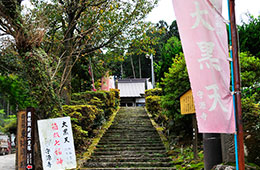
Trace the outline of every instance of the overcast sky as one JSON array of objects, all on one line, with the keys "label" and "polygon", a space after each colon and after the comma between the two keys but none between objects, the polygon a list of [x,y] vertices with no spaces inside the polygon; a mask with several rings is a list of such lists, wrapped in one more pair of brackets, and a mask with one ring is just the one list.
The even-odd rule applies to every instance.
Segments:
[{"label": "overcast sky", "polygon": [[[146,20],[151,22],[156,23],[160,20],[164,20],[165,21],[170,25],[173,20],[175,20],[175,16],[172,3],[172,0],[159,0],[158,6],[153,9],[153,10],[148,16]],[[243,16],[244,19],[245,17],[244,13],[245,13],[248,11],[256,17],[259,15],[260,15],[260,0],[236,0],[236,15],[237,23],[239,24]],[[226,19],[228,18],[227,1],[228,0],[223,0],[223,15]]]}]

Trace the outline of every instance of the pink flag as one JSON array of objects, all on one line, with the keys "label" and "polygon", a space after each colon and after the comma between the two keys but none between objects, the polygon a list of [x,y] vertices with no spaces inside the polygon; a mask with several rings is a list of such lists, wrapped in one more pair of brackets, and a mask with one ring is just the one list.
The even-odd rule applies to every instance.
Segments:
[{"label": "pink flag", "polygon": [[101,84],[101,90],[109,91],[110,87],[110,81],[108,80],[110,80],[108,76],[107,75],[104,77],[102,77]]},{"label": "pink flag", "polygon": [[222,1],[220,0],[173,0],[173,4],[179,30],[184,53],[194,99],[199,131],[201,133],[235,133],[235,125],[232,95],[230,91],[230,72],[227,37],[226,29],[226,25],[221,15]]}]

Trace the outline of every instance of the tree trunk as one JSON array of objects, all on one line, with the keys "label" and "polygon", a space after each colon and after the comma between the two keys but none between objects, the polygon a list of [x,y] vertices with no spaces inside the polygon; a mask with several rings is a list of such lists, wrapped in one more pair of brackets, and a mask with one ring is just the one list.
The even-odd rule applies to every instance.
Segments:
[{"label": "tree trunk", "polygon": [[141,64],[141,59],[139,55],[139,74],[140,80],[142,77]]},{"label": "tree trunk", "polygon": [[121,78],[123,78],[123,66],[121,62]]},{"label": "tree trunk", "polygon": [[71,75],[72,59],[72,49],[73,43],[72,39],[74,35],[73,31],[74,33],[75,26],[70,26],[73,25],[73,16],[70,16],[69,19],[69,31],[68,29],[65,33],[64,39],[65,43],[64,48],[66,50],[65,55],[66,56],[65,59],[64,63],[65,63],[63,75],[62,80],[63,78],[63,82],[60,83],[64,83],[61,92],[61,96],[65,103],[65,104],[69,105],[70,103],[71,98],[70,93],[71,95]]},{"label": "tree trunk", "polygon": [[133,62],[133,60],[132,56],[130,56],[132,69],[133,73],[134,79],[136,78],[135,74],[135,70]]}]

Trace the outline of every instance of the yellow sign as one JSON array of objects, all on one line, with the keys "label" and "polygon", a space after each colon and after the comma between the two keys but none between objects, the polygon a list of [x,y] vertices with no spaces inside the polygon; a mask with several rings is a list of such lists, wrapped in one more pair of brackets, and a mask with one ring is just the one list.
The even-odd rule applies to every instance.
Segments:
[{"label": "yellow sign", "polygon": [[189,91],[185,93],[185,94],[180,97],[181,113],[181,114],[185,115],[186,114],[193,114],[197,111],[195,111],[195,107],[193,99],[192,90],[189,90]]}]

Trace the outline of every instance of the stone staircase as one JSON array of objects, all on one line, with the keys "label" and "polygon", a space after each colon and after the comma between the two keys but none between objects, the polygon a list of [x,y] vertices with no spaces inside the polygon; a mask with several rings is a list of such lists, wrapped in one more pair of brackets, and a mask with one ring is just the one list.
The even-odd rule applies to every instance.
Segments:
[{"label": "stone staircase", "polygon": [[152,125],[150,120],[145,112],[144,108],[140,107],[131,107],[127,108],[121,108],[116,117],[113,123],[101,139],[96,149],[89,160],[85,161],[82,169],[105,170],[141,170],[169,170],[174,169],[170,159],[165,153],[166,151],[156,130]]}]

